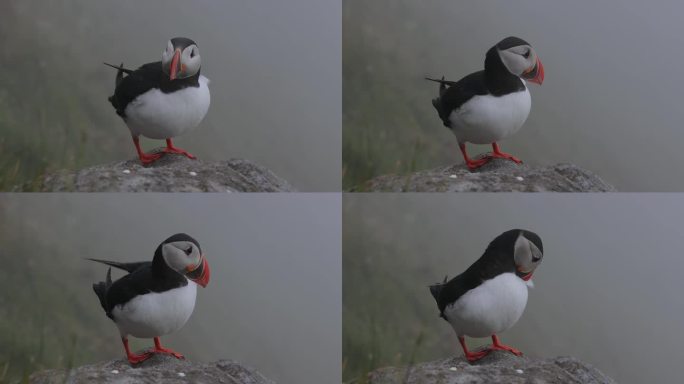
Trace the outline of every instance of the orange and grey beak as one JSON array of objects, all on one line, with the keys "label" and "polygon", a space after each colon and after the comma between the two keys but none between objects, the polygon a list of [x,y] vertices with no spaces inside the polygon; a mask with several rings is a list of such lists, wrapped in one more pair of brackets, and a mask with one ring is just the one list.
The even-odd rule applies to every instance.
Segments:
[{"label": "orange and grey beak", "polygon": [[544,68],[541,62],[537,56],[535,65],[529,69],[525,71],[522,75],[523,78],[531,82],[541,85],[544,79]]},{"label": "orange and grey beak", "polygon": [[196,266],[187,268],[186,277],[201,286],[205,288],[208,284],[210,279],[210,269],[205,257],[201,256],[201,262]]},{"label": "orange and grey beak", "polygon": [[176,80],[180,65],[181,51],[179,48],[176,48],[171,64],[169,74],[171,81]]},{"label": "orange and grey beak", "polygon": [[525,281],[529,281],[531,279],[534,272],[534,270],[527,272],[524,271],[519,267],[516,268],[517,272],[517,275],[522,279]]}]

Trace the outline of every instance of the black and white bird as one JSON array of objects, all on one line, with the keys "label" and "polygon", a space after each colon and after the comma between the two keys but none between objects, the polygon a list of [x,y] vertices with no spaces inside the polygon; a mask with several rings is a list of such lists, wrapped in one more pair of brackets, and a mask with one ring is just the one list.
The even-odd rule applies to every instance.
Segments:
[{"label": "black and white bird", "polygon": [[[477,361],[493,350],[505,350],[517,355],[523,354],[516,349],[500,343],[497,335],[513,326],[521,316],[526,306],[528,295],[528,287],[532,287],[531,277],[543,259],[542,241],[538,235],[526,230],[514,229],[503,233],[494,239],[489,245],[482,256],[464,272],[449,281],[445,278],[443,283],[430,286],[431,293],[436,301],[442,318],[449,322],[456,333],[467,360],[471,362]],[[465,341],[465,336],[476,338],[491,337],[494,344],[490,348],[474,352],[468,350]]]},{"label": "black and white bird", "polygon": [[[194,155],[173,146],[172,138],[179,136],[197,127],[207,113],[210,103],[209,80],[200,74],[201,60],[198,46],[193,40],[182,37],[169,40],[161,61],[145,64],[136,70],[124,69],[123,63],[119,66],[104,63],[118,70],[115,82],[115,93],[109,99],[117,114],[123,118],[131,133],[136,150],[141,162],[145,165],[150,164],[166,153],[176,153],[195,159]],[[153,139],[165,139],[167,145],[163,152],[147,154],[142,151],[139,141],[140,135]]]},{"label": "black and white bird", "polygon": [[[501,152],[497,142],[510,136],[517,132],[527,119],[531,106],[531,98],[526,83],[528,81],[541,85],[544,79],[544,67],[530,44],[518,37],[507,37],[499,42],[486,53],[484,70],[473,73],[456,82],[441,79],[425,78],[439,83],[439,97],[433,99],[432,103],[444,125],[452,131],[457,138],[460,149],[469,169],[474,170],[487,163],[493,158],[508,159],[520,164],[519,159],[509,154]],[[492,144],[493,154],[471,160],[466,151],[466,143],[483,144]]]},{"label": "black and white bird", "polygon": [[[151,262],[124,263],[95,259],[90,259],[128,272],[128,274],[112,283],[111,276],[111,268],[109,268],[105,281],[94,284],[93,288],[106,314],[118,327],[128,360],[133,365],[146,360],[156,353],[169,354],[178,358],[185,358],[181,354],[169,349],[162,347],[159,337],[173,333],[181,329],[193,313],[195,303],[197,286],[207,287],[210,277],[210,269],[198,242],[188,235],[183,233],[171,236],[158,246]],[[141,354],[134,354],[129,350],[128,336],[140,338],[154,338],[155,348]]]}]

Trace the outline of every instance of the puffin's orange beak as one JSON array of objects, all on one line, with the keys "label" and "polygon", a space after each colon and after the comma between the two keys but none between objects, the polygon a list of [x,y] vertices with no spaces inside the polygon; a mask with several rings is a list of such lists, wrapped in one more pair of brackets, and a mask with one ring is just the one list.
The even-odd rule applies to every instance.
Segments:
[{"label": "puffin's orange beak", "polygon": [[539,58],[537,57],[535,65],[527,70],[522,74],[522,77],[531,82],[541,85],[544,79],[544,68]]},{"label": "puffin's orange beak", "polygon": [[208,285],[210,278],[210,269],[205,257],[202,255],[202,259],[198,266],[194,267],[189,267],[186,274],[187,278],[188,278],[204,288]]},{"label": "puffin's orange beak", "polygon": [[179,67],[181,52],[179,48],[178,47],[175,51],[171,64],[169,76],[171,81],[176,80]]}]

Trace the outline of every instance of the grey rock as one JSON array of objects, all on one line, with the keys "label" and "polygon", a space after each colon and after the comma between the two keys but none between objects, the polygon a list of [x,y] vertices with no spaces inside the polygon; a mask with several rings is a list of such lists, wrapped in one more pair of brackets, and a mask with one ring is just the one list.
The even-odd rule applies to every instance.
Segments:
[{"label": "grey rock", "polygon": [[572,383],[583,384],[615,384],[613,380],[595,368],[572,357],[560,357],[545,359],[534,359],[526,357],[518,357],[507,352],[495,351],[471,366],[463,357],[454,357],[443,360],[418,364],[408,368],[382,368],[368,374],[368,384],[431,384],[475,384],[504,383],[515,384],[519,383],[538,384]]},{"label": "grey rock", "polygon": [[95,166],[77,171],[62,171],[46,175],[35,182],[21,188],[26,191],[59,192],[290,192],[295,190],[290,184],[267,169],[247,160],[235,159],[211,163],[206,163],[200,160],[191,160],[184,156],[175,154],[167,154],[146,168],[137,159]]},{"label": "grey rock", "polygon": [[614,192],[615,188],[590,172],[570,164],[560,164],[542,167],[534,167],[523,164],[517,164],[508,160],[494,159],[473,173],[463,164],[453,165],[414,173],[406,175],[388,175],[380,176],[369,181],[361,187],[355,188],[355,191],[384,192]]},{"label": "grey rock", "polygon": [[208,363],[200,363],[177,359],[167,355],[154,355],[153,357],[134,368],[124,359],[109,361],[83,366],[69,370],[46,370],[32,374],[29,378],[29,384],[84,384],[88,383],[101,384],[131,384],[162,383],[175,384],[186,383],[209,384],[215,383],[238,384],[275,384],[254,369],[245,367],[234,361],[224,360]]}]

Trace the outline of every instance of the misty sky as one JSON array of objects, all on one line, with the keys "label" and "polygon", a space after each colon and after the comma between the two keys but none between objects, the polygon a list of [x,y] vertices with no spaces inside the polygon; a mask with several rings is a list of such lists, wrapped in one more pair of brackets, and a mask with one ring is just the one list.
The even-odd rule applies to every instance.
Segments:
[{"label": "misty sky", "polygon": [[[199,241],[211,268],[211,280],[206,289],[199,289],[195,310],[189,322],[177,334],[163,338],[166,345],[185,354],[190,360],[213,361],[220,359],[232,359],[259,370],[268,377],[282,383],[339,383],[341,354],[341,239],[340,197],[333,195],[234,195],[230,196],[195,194],[186,195],[144,194],[51,194],[47,195],[0,195],[6,221],[0,215],[0,228],[11,236],[21,232],[36,243],[36,249],[50,249],[49,254],[32,254],[24,252],[19,256],[35,260],[30,265],[61,275],[64,282],[85,292],[82,307],[97,314],[99,321],[89,326],[108,330],[102,337],[116,345],[116,354],[109,359],[124,357],[117,328],[105,315],[91,288],[92,283],[103,280],[108,268],[82,259],[91,257],[120,261],[149,261],[159,243],[174,233],[187,232]],[[9,244],[3,244],[6,255],[18,255]],[[7,273],[13,273],[10,258],[3,263]],[[149,347],[151,342],[135,341],[136,348]],[[59,313],[52,316],[69,317],[79,313]],[[121,275],[113,271],[113,279]]]},{"label": "misty sky", "polygon": [[[527,309],[518,324],[502,335],[504,340],[533,356],[543,357],[571,355],[592,364],[621,383],[675,382],[680,378],[679,365],[681,345],[684,339],[680,332],[684,317],[684,303],[680,297],[684,287],[681,277],[684,260],[680,252],[684,247],[681,229],[684,224],[684,196],[675,195],[633,194],[606,195],[500,194],[467,194],[456,197],[443,194],[399,195],[348,195],[344,196],[346,239],[358,239],[356,246],[368,250],[347,257],[365,258],[371,270],[378,265],[399,265],[403,266],[377,272],[378,276],[389,275],[389,284],[403,284],[415,293],[403,300],[419,304],[416,309],[430,314],[425,331],[439,341],[422,347],[433,352],[448,346],[454,355],[460,353],[453,331],[437,314],[436,306],[426,287],[448,275],[452,277],[461,272],[481,256],[488,243],[500,233],[513,228],[524,228],[537,232],[543,240],[545,256],[534,277],[535,288],[530,291]],[[387,317],[382,326],[410,339],[416,325],[405,322],[408,315]],[[383,311],[393,312],[379,303],[370,303]],[[404,275],[396,275],[403,267],[410,272]],[[344,268],[344,276],[358,272]],[[344,289],[368,289],[359,286]],[[354,303],[344,302],[345,309]],[[345,240],[344,247],[353,246]]]}]

